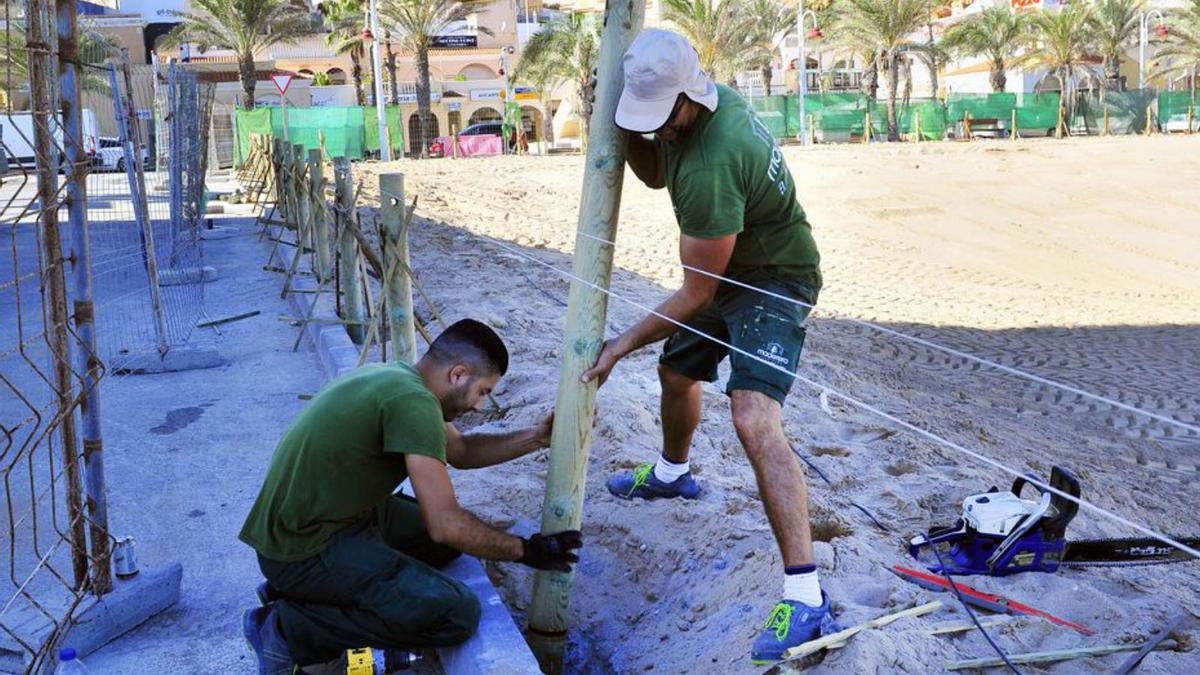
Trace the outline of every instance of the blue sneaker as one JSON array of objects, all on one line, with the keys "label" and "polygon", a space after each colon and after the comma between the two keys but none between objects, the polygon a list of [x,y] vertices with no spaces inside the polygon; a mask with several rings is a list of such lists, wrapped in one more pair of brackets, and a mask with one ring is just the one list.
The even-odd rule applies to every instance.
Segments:
[{"label": "blue sneaker", "polygon": [[612,494],[623,499],[640,498],[644,499],[675,498],[696,499],[702,490],[689,471],[670,483],[666,483],[656,478],[653,472],[654,464],[643,464],[636,467],[632,474],[617,474],[610,477],[605,484]]},{"label": "blue sneaker", "polygon": [[829,597],[822,591],[822,604],[818,607],[812,607],[796,601],[784,600],[775,605],[764,626],[764,631],[755,642],[752,648],[751,659],[753,664],[757,666],[765,665],[782,660],[787,650],[820,637],[840,630],[833,618]]},{"label": "blue sneaker", "polygon": [[259,675],[292,675],[301,671],[291,659],[287,644],[279,630],[277,612],[274,606],[269,605],[248,610],[243,614],[243,626],[244,638],[257,659]]}]

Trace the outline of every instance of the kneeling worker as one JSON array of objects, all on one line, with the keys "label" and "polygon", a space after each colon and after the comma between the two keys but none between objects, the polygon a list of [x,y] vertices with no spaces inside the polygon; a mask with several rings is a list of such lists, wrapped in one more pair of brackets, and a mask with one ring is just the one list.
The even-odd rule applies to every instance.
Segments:
[{"label": "kneeling worker", "polygon": [[[548,446],[553,413],[531,428],[503,434],[460,434],[449,422],[478,406],[508,368],[508,349],[491,329],[477,321],[463,319],[444,331],[415,365],[395,363],[361,367],[330,383],[295,420],[277,447],[261,491],[241,531],[240,539],[254,548],[267,583],[259,587],[263,606],[244,613],[244,635],[256,653],[260,673],[291,674],[297,667],[330,661],[349,648],[416,649],[461,644],[476,630],[481,611],[479,601],[466,586],[436,570],[463,552],[483,558],[520,562],[538,569],[567,571],[581,542],[578,530],[523,539],[489,527],[459,505],[445,465],[471,469],[495,465]],[[411,479],[416,501],[392,494],[405,478]]]}]

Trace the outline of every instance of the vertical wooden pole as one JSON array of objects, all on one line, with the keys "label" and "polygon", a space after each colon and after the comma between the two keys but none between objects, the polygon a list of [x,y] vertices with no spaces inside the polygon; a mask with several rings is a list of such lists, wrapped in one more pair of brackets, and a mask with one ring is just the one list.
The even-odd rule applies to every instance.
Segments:
[{"label": "vertical wooden pole", "polygon": [[[607,311],[607,294],[575,281],[570,288],[556,406],[541,527],[543,534],[581,528],[582,504],[597,385],[580,383],[580,376],[594,364],[604,339]],[[640,0],[612,0],[607,4],[600,52],[595,105],[588,132],[587,160],[582,187],[578,226],[580,231],[603,240],[615,240],[624,168],[624,139],[613,120],[623,84],[622,56],[641,28],[646,4]],[[529,641],[545,673],[562,673],[568,621],[571,573],[537,571],[535,577],[533,599],[529,614]],[[573,274],[581,279],[607,289],[611,281],[613,248],[588,237],[577,237]]]},{"label": "vertical wooden pole", "polygon": [[360,322],[346,324],[348,333],[354,344],[362,344],[364,329],[363,289],[359,275],[359,261],[361,256],[357,241],[352,232],[354,225],[352,220],[355,209],[353,183],[349,158],[339,157],[333,160],[334,166],[337,213],[336,229],[339,253],[339,276],[341,281],[342,301],[342,318],[349,322]]},{"label": "vertical wooden pole", "polygon": [[[379,187],[384,229],[384,266],[385,272],[384,287],[394,359],[412,363],[416,362],[416,338],[414,320],[411,280],[403,270],[409,265],[408,242],[408,233],[405,227],[404,182],[402,173],[379,174]],[[391,262],[398,256],[403,265]]]},{"label": "vertical wooden pole", "polygon": [[1152,135],[1153,131],[1153,114],[1152,105],[1148,105],[1146,109],[1146,118],[1145,135]]},{"label": "vertical wooden pole", "polygon": [[1103,109],[1102,132],[1102,136],[1108,136],[1110,133],[1109,109],[1106,104]]},{"label": "vertical wooden pole", "polygon": [[1018,116],[1016,108],[1014,108],[1011,114],[1011,123],[1010,140],[1015,141],[1019,139]]},{"label": "vertical wooden pole", "polygon": [[921,142],[921,135],[920,112],[914,112],[914,142],[919,143]]},{"label": "vertical wooden pole", "polygon": [[332,278],[332,271],[329,224],[326,218],[326,210],[324,206],[325,184],[323,169],[322,153],[320,149],[310,149],[308,153],[309,185],[309,205],[313,229],[313,241],[316,252],[316,272],[319,282],[325,282]]}]

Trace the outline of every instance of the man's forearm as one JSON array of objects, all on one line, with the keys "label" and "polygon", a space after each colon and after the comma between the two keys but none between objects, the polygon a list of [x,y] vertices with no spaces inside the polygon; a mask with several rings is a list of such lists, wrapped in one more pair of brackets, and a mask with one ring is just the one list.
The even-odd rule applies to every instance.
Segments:
[{"label": "man's forearm", "polygon": [[[674,293],[655,309],[656,314],[649,314],[619,337],[616,342],[622,357],[644,346],[665,339],[677,331],[679,327],[675,322],[686,323],[711,302],[711,298],[689,294],[683,288]],[[672,321],[662,318],[659,314],[669,317]]]},{"label": "man's forearm", "polygon": [[464,434],[462,440],[464,448],[460,460],[455,464],[456,468],[467,469],[481,468],[500,464],[521,457],[544,447],[543,443],[539,438],[536,426],[525,429],[502,433],[477,432]]},{"label": "man's forearm", "polygon": [[626,132],[626,161],[639,179],[645,184],[653,189],[658,189],[665,186],[665,182],[659,172],[658,151],[656,142],[647,139],[638,133]]},{"label": "man's forearm", "polygon": [[523,554],[523,544],[520,538],[492,528],[468,511],[460,508],[454,513],[446,516],[443,524],[431,533],[437,541],[469,555],[492,560],[513,561],[519,560]]}]

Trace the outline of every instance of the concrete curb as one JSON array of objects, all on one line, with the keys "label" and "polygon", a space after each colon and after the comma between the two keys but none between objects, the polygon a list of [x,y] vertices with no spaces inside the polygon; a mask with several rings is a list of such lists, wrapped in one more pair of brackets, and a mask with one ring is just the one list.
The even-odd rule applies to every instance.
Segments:
[{"label": "concrete curb", "polygon": [[[451,675],[512,675],[541,672],[536,660],[517,625],[512,618],[478,559],[463,555],[445,569],[445,573],[468,586],[479,598],[482,610],[479,628],[469,640],[459,646],[437,649],[446,674]],[[327,379],[333,379],[357,366],[359,351],[341,324],[309,323],[304,328],[306,335],[315,347],[319,361]],[[305,292],[289,294],[289,303],[298,316],[308,316],[312,303],[316,303],[313,318],[333,318],[335,314],[332,300],[324,295]],[[318,285],[311,279],[299,279],[295,284],[296,290],[313,291]]]},{"label": "concrete curb", "polygon": [[69,629],[61,644],[72,647],[83,657],[138,626],[177,602],[179,597],[182,574],[182,565],[174,562],[164,567],[152,568],[143,567],[136,576],[126,579],[115,577],[113,591],[99,598],[91,600],[73,619]]}]

